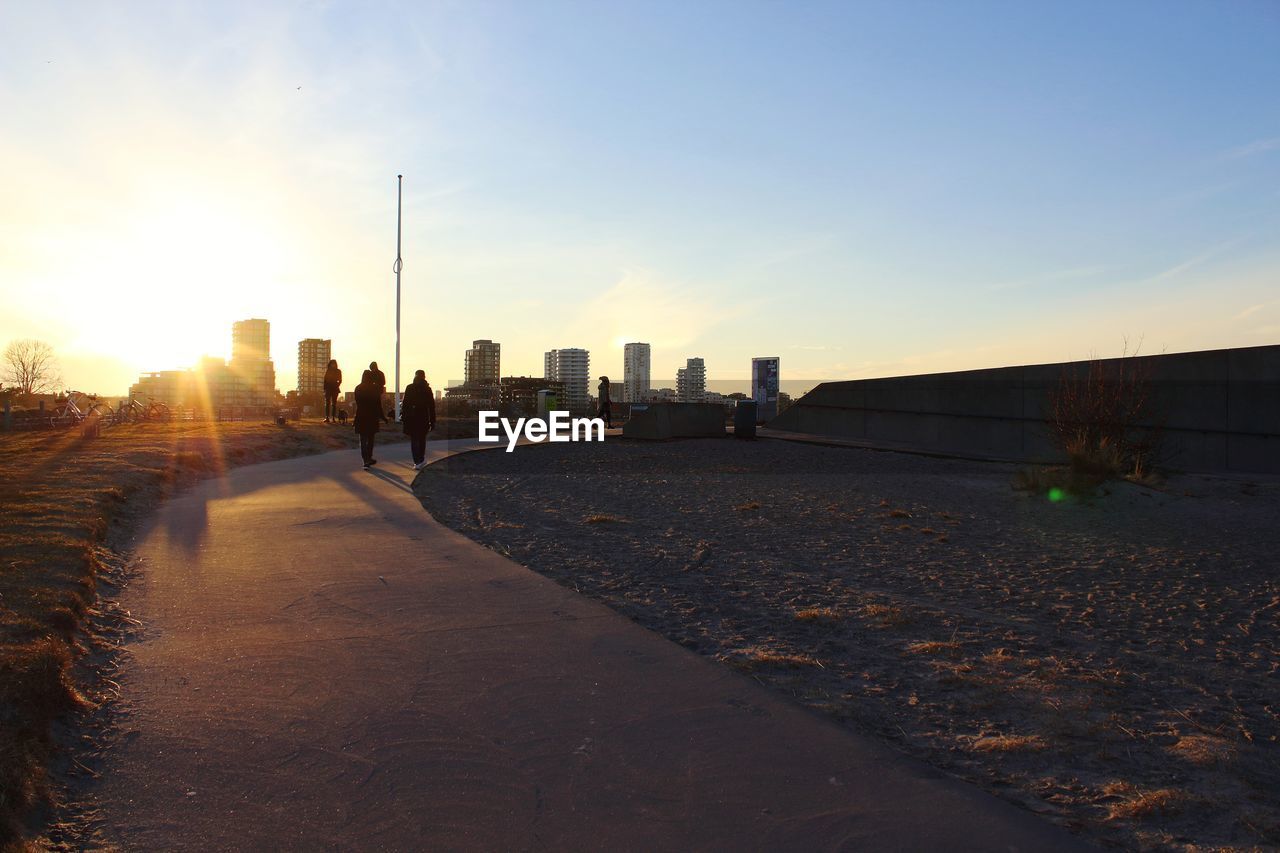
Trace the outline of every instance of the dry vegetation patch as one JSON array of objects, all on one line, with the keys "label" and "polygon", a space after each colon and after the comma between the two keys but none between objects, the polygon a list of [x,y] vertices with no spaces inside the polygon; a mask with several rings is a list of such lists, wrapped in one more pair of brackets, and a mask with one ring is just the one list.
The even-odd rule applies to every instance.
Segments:
[{"label": "dry vegetation patch", "polygon": [[1236,747],[1224,738],[1202,734],[1191,734],[1180,737],[1169,749],[1173,755],[1192,764],[1203,767],[1231,763],[1238,755]]},{"label": "dry vegetation patch", "polygon": [[1103,786],[1103,792],[1106,797],[1119,800],[1110,806],[1107,813],[1107,820],[1131,819],[1141,820],[1157,816],[1168,816],[1176,813],[1186,806],[1192,798],[1184,791],[1172,788],[1150,789],[1141,789],[1128,782],[1116,781]]},{"label": "dry vegetation patch", "polygon": [[766,667],[800,668],[811,667],[822,667],[822,663],[811,655],[770,649],[751,648],[737,651],[724,657],[729,664],[737,668],[748,671]]},{"label": "dry vegetation patch", "polygon": [[974,740],[972,745],[973,749],[982,752],[1007,752],[1036,751],[1045,749],[1048,745],[1044,739],[1038,735],[992,735],[979,737]]},{"label": "dry vegetation patch", "polygon": [[802,622],[834,623],[841,620],[842,614],[834,608],[830,607],[810,607],[795,611],[795,619]]},{"label": "dry vegetation patch", "polygon": [[627,520],[621,517],[604,513],[595,513],[584,517],[583,524],[603,524],[626,523]]},{"label": "dry vegetation patch", "polygon": [[922,641],[909,644],[906,648],[906,652],[910,654],[935,655],[946,655],[955,656],[960,651],[960,644],[955,641]]}]

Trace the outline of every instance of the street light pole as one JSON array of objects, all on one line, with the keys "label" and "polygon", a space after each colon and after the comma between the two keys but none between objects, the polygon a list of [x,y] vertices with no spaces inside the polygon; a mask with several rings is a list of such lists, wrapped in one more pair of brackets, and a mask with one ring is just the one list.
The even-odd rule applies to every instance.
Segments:
[{"label": "street light pole", "polygon": [[397,208],[397,244],[396,257],[393,267],[396,278],[396,328],[394,416],[397,421],[400,419],[401,403],[400,364],[401,291],[401,272],[402,268],[401,247],[402,175],[398,175]]}]

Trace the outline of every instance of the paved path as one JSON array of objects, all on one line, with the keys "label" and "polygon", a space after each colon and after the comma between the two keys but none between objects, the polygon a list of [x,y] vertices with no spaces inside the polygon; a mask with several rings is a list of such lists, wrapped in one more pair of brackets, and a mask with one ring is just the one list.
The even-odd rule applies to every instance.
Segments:
[{"label": "paved path", "polygon": [[1035,850],[1074,849],[1075,841],[1032,816],[776,698],[752,680],[699,657],[433,522],[408,490],[413,473],[404,445],[382,449],[383,465],[362,473],[352,451],[237,469],[164,505],[138,542],[144,572],[126,591],[126,604],[147,626],[125,665],[122,734],[93,793],[106,819],[105,836],[131,849],[585,849],[618,850],[761,849]]}]

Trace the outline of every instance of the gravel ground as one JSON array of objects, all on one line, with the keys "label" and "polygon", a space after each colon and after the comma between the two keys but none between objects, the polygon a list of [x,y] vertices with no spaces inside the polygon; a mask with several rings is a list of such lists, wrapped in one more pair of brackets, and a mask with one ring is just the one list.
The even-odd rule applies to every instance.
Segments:
[{"label": "gravel ground", "polygon": [[1012,489],[1014,466],[774,441],[710,440],[659,443],[550,444],[457,456],[422,472],[414,489],[433,516],[472,538],[682,644],[741,670],[777,691],[1093,838],[1126,846],[1192,848],[1280,846],[1280,574],[1280,483],[1181,475],[1153,487],[1114,483],[1091,501],[1054,501]]}]

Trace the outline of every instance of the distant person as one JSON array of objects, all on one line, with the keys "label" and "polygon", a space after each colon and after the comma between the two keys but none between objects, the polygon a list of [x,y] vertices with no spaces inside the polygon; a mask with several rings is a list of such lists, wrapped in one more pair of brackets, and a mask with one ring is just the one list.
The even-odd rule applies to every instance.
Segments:
[{"label": "distant person", "polygon": [[323,386],[325,401],[325,423],[335,423],[338,418],[338,400],[342,378],[342,373],[336,360],[330,360],[324,375]]},{"label": "distant person", "polygon": [[598,417],[605,419],[606,423],[606,428],[611,428],[611,412],[610,383],[607,376],[601,376],[598,391],[598,396],[599,402]]},{"label": "distant person", "polygon": [[[379,369],[376,360],[370,363],[369,371],[373,377],[373,381],[380,386],[380,393],[385,397],[387,384],[385,374]],[[392,410],[389,415],[394,420],[395,414]]]},{"label": "distant person", "polygon": [[362,375],[362,380],[354,392],[356,411],[353,423],[355,432],[360,435],[360,447],[364,469],[376,464],[377,460],[373,457],[374,437],[379,430],[381,422],[388,420],[382,410],[382,387],[375,382],[371,371],[365,370]]},{"label": "distant person", "polygon": [[435,401],[431,387],[427,381],[423,370],[417,370],[412,383],[406,387],[402,400],[401,417],[404,433],[410,437],[411,449],[415,471],[425,466],[425,454],[427,435],[435,425]]}]

